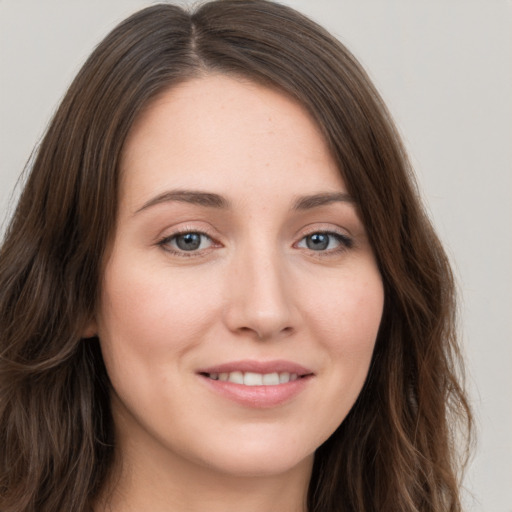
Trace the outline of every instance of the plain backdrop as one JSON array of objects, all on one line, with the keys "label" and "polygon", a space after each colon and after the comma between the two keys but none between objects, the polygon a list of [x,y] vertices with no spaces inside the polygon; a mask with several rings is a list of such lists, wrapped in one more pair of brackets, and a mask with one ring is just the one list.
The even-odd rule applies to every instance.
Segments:
[{"label": "plain backdrop", "polygon": [[[512,0],[286,0],[328,28],[350,48],[370,73],[394,116],[409,151],[428,208],[453,261],[461,293],[461,330],[470,376],[471,400],[477,417],[478,445],[466,479],[467,510],[482,512],[512,512],[512,102]],[[0,225],[4,226],[17,194],[12,192],[18,177],[67,86],[96,43],[125,16],[153,2],[140,0],[0,0]]]}]

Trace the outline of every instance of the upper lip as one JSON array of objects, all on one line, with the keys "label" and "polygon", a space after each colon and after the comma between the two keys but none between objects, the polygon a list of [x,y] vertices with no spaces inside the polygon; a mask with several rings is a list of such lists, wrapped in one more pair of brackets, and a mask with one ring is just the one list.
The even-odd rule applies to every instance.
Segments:
[{"label": "upper lip", "polygon": [[204,374],[221,373],[229,373],[237,371],[244,372],[251,372],[264,374],[275,373],[285,373],[296,374],[299,376],[303,376],[313,374],[313,371],[297,363],[284,360],[263,361],[251,360],[242,360],[238,361],[232,361],[200,369],[198,373]]}]

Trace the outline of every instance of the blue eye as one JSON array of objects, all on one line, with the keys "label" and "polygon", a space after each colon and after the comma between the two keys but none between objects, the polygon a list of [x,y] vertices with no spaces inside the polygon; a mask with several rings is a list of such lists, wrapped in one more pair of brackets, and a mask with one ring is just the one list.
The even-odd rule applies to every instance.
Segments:
[{"label": "blue eye", "polygon": [[197,232],[184,232],[172,236],[162,240],[161,244],[168,247],[177,252],[191,252],[206,249],[212,245],[212,241],[210,237],[203,233]]},{"label": "blue eye", "polygon": [[306,248],[315,251],[335,251],[341,248],[349,248],[353,245],[351,239],[338,233],[326,232],[317,232],[306,236],[301,240],[297,246],[301,248]]}]

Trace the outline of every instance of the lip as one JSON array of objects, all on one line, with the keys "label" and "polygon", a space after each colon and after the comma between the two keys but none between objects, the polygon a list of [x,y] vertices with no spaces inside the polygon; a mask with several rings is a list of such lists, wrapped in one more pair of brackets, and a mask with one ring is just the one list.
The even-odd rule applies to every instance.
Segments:
[{"label": "lip", "polygon": [[300,376],[313,375],[313,371],[301,365],[294,362],[283,360],[264,361],[248,360],[241,360],[221,364],[209,367],[203,369],[199,369],[197,373],[203,374],[220,373],[228,373],[236,371],[247,372],[252,372],[265,374],[277,372],[278,373],[286,372],[291,373],[295,373]]},{"label": "lip", "polygon": [[[199,370],[197,374],[209,389],[220,396],[245,407],[262,409],[280,406],[290,401],[307,388],[314,376],[314,372],[303,366],[293,362],[281,360],[275,361],[260,361],[244,360],[220,364]],[[217,373],[229,373],[234,371],[262,373],[280,373],[285,372],[298,374],[299,378],[284,384],[274,385],[248,386],[231,382],[210,379],[206,374]]]}]

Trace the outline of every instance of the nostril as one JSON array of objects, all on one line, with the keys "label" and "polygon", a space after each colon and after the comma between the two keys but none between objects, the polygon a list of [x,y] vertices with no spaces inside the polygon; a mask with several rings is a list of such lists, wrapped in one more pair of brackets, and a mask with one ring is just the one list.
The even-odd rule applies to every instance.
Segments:
[{"label": "nostril", "polygon": [[238,292],[228,299],[224,312],[224,320],[230,331],[239,335],[249,336],[261,341],[277,337],[288,336],[294,330],[292,309],[288,301],[283,300],[279,301],[270,299],[274,296],[260,283],[259,287],[260,292],[255,291],[253,287],[243,294],[239,286],[234,289]]},{"label": "nostril", "polygon": [[244,326],[237,329],[238,333],[244,335],[249,335],[253,336],[262,341],[267,340],[273,338],[287,336],[291,334],[294,330],[292,326],[287,326],[283,328],[267,328],[250,327]]}]

